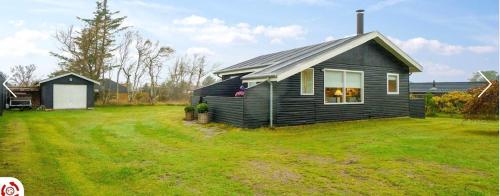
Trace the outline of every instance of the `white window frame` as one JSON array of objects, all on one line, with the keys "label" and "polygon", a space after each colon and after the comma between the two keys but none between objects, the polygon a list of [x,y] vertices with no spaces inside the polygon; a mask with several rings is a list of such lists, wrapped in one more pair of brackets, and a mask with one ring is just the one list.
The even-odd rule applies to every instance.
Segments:
[{"label": "white window frame", "polygon": [[[399,93],[400,82],[399,81],[400,79],[399,74],[395,73],[387,73],[386,82],[386,90],[388,95],[398,95]],[[397,85],[396,88],[396,92],[389,92],[389,76],[396,76],[397,79],[396,84]]]},{"label": "white window frame", "polygon": [[[323,69],[323,71],[324,76],[323,77],[323,99],[324,105],[337,105],[348,104],[346,105],[353,104],[364,104],[364,71],[345,70],[343,69],[330,69],[327,68]],[[333,71],[342,72],[343,74],[343,88],[342,86],[343,93],[343,97],[342,95],[343,102],[341,103],[327,103],[325,99],[326,97],[326,92],[325,88],[326,88],[325,84],[326,72],[329,71]],[[346,102],[346,77],[348,72],[355,73],[361,73],[361,102]]]},{"label": "white window frame", "polygon": [[[307,69],[306,69],[300,72],[301,73],[300,76],[300,94],[303,95],[314,95],[314,68],[309,68]],[[304,93],[303,90],[303,82],[302,80],[303,76],[302,78],[303,71],[308,70],[310,70],[308,69],[312,70],[312,93]]]}]

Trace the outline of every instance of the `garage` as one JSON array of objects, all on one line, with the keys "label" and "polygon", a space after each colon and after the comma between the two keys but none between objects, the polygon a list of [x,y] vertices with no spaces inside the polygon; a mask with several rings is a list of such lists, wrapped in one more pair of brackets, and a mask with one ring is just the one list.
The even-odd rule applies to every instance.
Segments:
[{"label": "garage", "polygon": [[68,73],[62,75],[44,80],[40,82],[41,98],[41,104],[45,106],[48,109],[83,109],[90,108],[94,107],[94,85],[98,85],[100,84],[96,81],[74,73]]}]

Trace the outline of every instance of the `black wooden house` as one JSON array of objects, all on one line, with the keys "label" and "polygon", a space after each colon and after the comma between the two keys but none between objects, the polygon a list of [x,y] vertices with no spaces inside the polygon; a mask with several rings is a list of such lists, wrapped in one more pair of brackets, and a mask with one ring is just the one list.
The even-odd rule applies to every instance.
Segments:
[{"label": "black wooden house", "polygon": [[[379,32],[363,33],[362,26],[363,14],[361,10],[358,14],[358,34],[354,36],[260,56],[237,64],[215,72],[223,81],[194,91],[192,103],[206,102],[209,106],[213,121],[227,123],[240,127],[278,126],[304,124],[320,122],[352,120],[374,118],[401,117],[415,115],[422,116],[422,112],[411,112],[412,107],[423,108],[423,101],[413,103],[409,96],[409,75],[414,72],[421,72],[423,67],[415,61]],[[243,97],[234,96],[242,84],[247,88]]]}]

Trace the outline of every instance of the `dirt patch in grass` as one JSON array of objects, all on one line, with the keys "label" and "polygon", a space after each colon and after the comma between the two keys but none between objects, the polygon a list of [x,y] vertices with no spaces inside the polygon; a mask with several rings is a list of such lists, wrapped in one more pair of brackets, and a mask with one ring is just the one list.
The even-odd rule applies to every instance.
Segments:
[{"label": "dirt patch in grass", "polygon": [[225,132],[225,130],[215,127],[209,127],[202,125],[196,123],[196,121],[184,121],[184,124],[188,126],[194,127],[195,128],[205,135],[205,137],[210,138],[223,133]]},{"label": "dirt patch in grass", "polygon": [[[231,176],[231,180],[232,179],[248,186],[253,190],[255,195],[266,195],[279,190],[275,190],[275,188],[282,189],[286,190],[295,187],[295,185],[299,186],[303,176],[289,168],[285,165],[280,164],[276,164],[264,161],[256,160],[245,162],[235,174]],[[278,192],[282,192],[282,190]]]},{"label": "dirt patch in grass", "polygon": [[255,169],[253,170],[259,174],[257,175],[260,175],[265,178],[270,179],[276,182],[284,183],[295,182],[300,180],[301,179],[301,175],[290,170],[284,167],[280,167],[274,166],[272,164],[262,161],[253,160],[248,163],[249,167]]},{"label": "dirt patch in grass", "polygon": [[300,155],[296,158],[300,161],[316,164],[324,165],[327,164],[333,164],[337,162],[336,160],[330,157],[324,156],[315,155],[311,155],[303,154],[304,155]]}]

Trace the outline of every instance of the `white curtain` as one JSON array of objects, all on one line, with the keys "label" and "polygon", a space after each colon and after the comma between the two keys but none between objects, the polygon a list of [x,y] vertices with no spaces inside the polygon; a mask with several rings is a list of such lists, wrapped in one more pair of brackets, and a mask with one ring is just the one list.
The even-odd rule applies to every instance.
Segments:
[{"label": "white curtain", "polygon": [[362,84],[362,75],[361,73],[353,72],[347,72],[346,75],[346,88],[361,88]]},{"label": "white curtain", "polygon": [[324,80],[325,84],[325,87],[336,87],[343,88],[343,72],[339,71],[333,71],[325,70],[325,76]]}]

